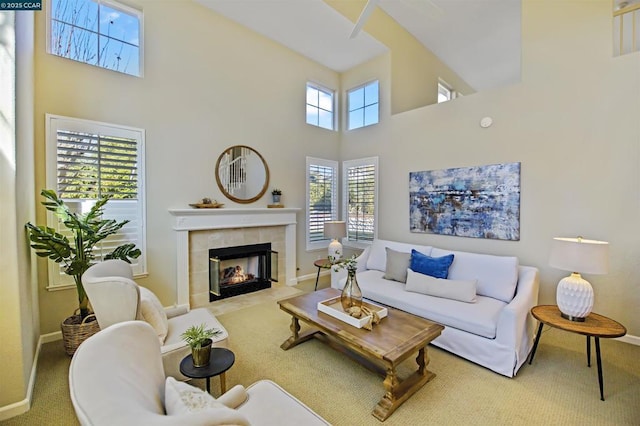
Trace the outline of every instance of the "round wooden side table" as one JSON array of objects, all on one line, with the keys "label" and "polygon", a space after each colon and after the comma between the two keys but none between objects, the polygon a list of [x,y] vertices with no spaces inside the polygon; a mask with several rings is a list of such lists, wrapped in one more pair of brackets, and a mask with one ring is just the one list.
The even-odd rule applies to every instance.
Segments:
[{"label": "round wooden side table", "polygon": [[315,261],[314,260],[314,265],[318,268],[315,285],[314,291],[318,289],[317,288],[319,277],[322,268],[323,269],[330,269],[332,265],[328,260],[329,259],[319,259]]},{"label": "round wooden side table", "polygon": [[197,379],[206,379],[206,389],[210,394],[210,378],[215,376],[220,375],[221,392],[223,395],[226,391],[226,381],[225,372],[231,368],[235,361],[235,356],[233,352],[225,348],[212,347],[211,351],[209,365],[201,367],[195,367],[193,363],[193,358],[191,353],[180,362],[180,372],[187,377]]},{"label": "round wooden side table", "polygon": [[592,313],[586,317],[584,322],[578,322],[569,320],[562,317],[560,311],[556,305],[540,305],[532,308],[531,311],[532,316],[540,322],[529,362],[531,364],[535,355],[544,324],[566,331],[586,336],[587,363],[589,368],[591,365],[591,345],[590,338],[594,337],[595,342],[599,385],[601,400],[604,401],[603,390],[603,382],[600,345],[599,338],[610,338],[621,337],[626,334],[626,328],[621,324],[616,321],[602,315]]}]

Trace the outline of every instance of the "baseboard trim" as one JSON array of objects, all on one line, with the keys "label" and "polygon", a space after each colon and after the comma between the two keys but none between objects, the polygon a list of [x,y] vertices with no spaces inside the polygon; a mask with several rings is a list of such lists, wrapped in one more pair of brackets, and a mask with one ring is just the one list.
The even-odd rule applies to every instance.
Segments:
[{"label": "baseboard trim", "polygon": [[[297,277],[297,283],[299,283],[306,280],[314,280],[314,283],[317,275],[317,274],[318,273],[311,273],[313,274],[302,275]],[[320,277],[330,275],[330,271],[323,271],[320,273]]]},{"label": "baseboard trim", "polygon": [[[21,401],[7,405],[7,406],[0,407],[0,421],[6,420],[13,417],[26,413],[30,408],[36,380],[38,361],[42,346],[45,342],[45,335],[41,335],[38,340],[38,341],[27,387],[26,398]],[[61,333],[62,332],[58,332],[60,335],[59,339],[49,340],[53,341],[61,339]],[[55,332],[50,334],[56,334]]]},{"label": "baseboard trim", "polygon": [[640,346],[640,337],[632,335],[625,335],[625,336],[618,338],[614,339],[616,340],[638,346]]},{"label": "baseboard trim", "polygon": [[62,332],[60,331],[56,331],[58,332],[54,332],[46,334],[40,336],[40,340],[41,344],[44,344],[60,340],[62,340]]}]

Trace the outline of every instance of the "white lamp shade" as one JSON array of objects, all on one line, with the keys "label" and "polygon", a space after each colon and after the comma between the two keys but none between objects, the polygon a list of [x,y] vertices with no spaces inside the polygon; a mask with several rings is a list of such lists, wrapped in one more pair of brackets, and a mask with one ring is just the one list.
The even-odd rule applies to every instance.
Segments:
[{"label": "white lamp shade", "polygon": [[550,256],[549,265],[555,268],[567,271],[590,274],[605,274],[608,270],[608,259],[609,243],[601,241],[578,238],[558,238],[553,238],[553,244]]},{"label": "white lamp shade", "polygon": [[346,236],[346,221],[328,221],[324,223],[324,234],[325,238],[338,239],[342,238]]}]

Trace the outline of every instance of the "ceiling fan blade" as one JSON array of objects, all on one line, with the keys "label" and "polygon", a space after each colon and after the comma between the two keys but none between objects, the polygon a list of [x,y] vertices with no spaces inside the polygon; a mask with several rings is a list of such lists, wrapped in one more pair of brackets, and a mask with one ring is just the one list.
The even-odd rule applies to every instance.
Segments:
[{"label": "ceiling fan blade", "polygon": [[355,38],[358,34],[377,5],[380,0],[368,0],[357,21],[354,27],[350,36],[351,39]]}]

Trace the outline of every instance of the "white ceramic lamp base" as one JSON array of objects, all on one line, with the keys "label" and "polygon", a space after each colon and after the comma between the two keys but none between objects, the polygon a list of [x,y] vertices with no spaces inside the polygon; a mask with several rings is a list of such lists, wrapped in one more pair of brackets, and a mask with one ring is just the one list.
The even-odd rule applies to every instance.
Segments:
[{"label": "white ceramic lamp base", "polygon": [[329,244],[328,249],[328,255],[330,259],[339,260],[342,256],[342,245],[337,239],[333,239],[331,243]]},{"label": "white ceramic lamp base", "polygon": [[571,275],[561,280],[557,287],[556,299],[558,307],[561,312],[563,317],[572,321],[577,321],[582,322],[591,313],[594,300],[594,296],[593,289],[589,282],[582,278],[579,273],[572,273]]}]

